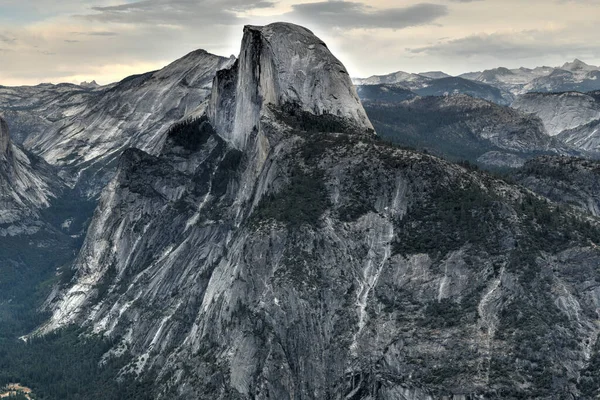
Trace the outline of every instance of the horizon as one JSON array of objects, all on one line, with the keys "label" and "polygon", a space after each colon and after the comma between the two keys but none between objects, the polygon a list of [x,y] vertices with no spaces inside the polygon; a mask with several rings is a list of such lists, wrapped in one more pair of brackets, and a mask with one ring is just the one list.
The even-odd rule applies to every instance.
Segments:
[{"label": "horizon", "polygon": [[[98,79],[91,78],[83,81],[56,81],[40,82],[32,84],[14,85],[5,85],[0,82],[0,87],[33,87],[41,85],[53,85],[55,86],[65,84],[79,85],[95,83],[101,87],[119,83],[119,82],[132,76],[159,71],[171,64],[183,58],[192,53],[199,51],[205,51],[213,55],[225,58],[229,58],[221,54],[215,54],[203,49],[197,49],[189,52],[176,59],[169,62],[157,69],[142,71],[137,72],[133,74],[124,76],[121,79],[109,82],[99,82]],[[478,73],[500,68],[505,68],[512,70],[523,68],[529,69],[542,68],[560,68],[567,63],[571,63],[579,61],[590,66],[600,68],[599,66],[589,63],[579,58],[576,58],[572,60],[568,60],[559,65],[545,65],[508,67],[504,65],[499,65],[496,67],[484,70],[465,71],[458,74],[447,74],[453,77],[459,77],[462,75],[470,73]],[[367,79],[373,77],[385,76],[396,73],[403,72],[413,74],[421,74],[435,72],[439,72],[448,73],[441,69],[431,69],[429,70],[414,71],[400,70],[393,70],[386,73],[363,76],[355,76],[351,74],[351,79]],[[233,54],[228,57],[239,57]]]},{"label": "horizon", "polygon": [[238,55],[243,25],[265,25],[276,21],[289,22],[305,26],[326,42],[332,51],[345,64],[352,77],[367,77],[401,71],[416,73],[440,70],[454,76],[465,73],[503,67],[513,69],[521,67],[559,66],[576,57],[591,65],[600,65],[600,48],[594,36],[599,0],[533,0],[526,3],[516,0],[434,0],[430,2],[382,0],[367,1],[261,0],[242,1],[238,0],[62,0],[0,0],[0,52],[3,56],[3,67],[0,73],[0,85],[9,86],[36,85],[44,82],[77,84],[94,80],[103,85],[120,81],[125,77],[159,69],[190,52],[199,49],[223,56]]}]

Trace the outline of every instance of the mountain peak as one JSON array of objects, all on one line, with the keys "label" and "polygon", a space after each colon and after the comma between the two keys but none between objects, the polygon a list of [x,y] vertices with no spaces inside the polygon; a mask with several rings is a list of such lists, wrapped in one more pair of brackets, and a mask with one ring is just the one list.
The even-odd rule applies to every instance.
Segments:
[{"label": "mountain peak", "polygon": [[85,82],[80,83],[79,87],[80,86],[84,88],[92,89],[96,88],[100,86],[95,80],[90,81],[92,82],[83,81]]},{"label": "mountain peak", "polygon": [[239,60],[228,70],[221,71],[216,75],[208,111],[208,115],[219,134],[239,148],[244,147],[248,136],[259,123],[263,111],[266,105],[282,106],[288,104],[292,104],[307,112],[317,115],[329,114],[345,118],[362,130],[372,130],[372,126],[361,104],[346,68],[338,59],[333,56],[323,41],[306,28],[288,23],[277,23],[265,26],[245,26]]},{"label": "mountain peak", "polygon": [[562,68],[563,69],[571,71],[576,71],[588,69],[590,66],[584,62],[576,58],[573,62],[570,63],[568,62],[563,65]]}]

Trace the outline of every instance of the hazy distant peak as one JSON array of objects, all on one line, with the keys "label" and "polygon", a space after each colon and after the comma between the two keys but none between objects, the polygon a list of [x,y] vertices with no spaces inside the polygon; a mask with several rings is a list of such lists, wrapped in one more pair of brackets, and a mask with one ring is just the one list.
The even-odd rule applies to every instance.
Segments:
[{"label": "hazy distant peak", "polygon": [[452,76],[441,71],[429,71],[427,72],[423,72],[419,73],[419,75],[424,76],[428,78],[434,79],[438,79],[451,77]]},{"label": "hazy distant peak", "polygon": [[90,82],[85,81],[79,84],[81,85],[78,85],[85,88],[89,88],[91,89],[96,88],[100,86],[95,80],[93,80]]}]

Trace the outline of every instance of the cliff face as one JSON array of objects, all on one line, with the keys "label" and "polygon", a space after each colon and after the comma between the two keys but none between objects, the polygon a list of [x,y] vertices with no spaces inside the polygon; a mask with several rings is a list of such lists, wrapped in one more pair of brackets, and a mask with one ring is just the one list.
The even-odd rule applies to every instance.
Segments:
[{"label": "cliff face", "polygon": [[[158,398],[255,399],[399,399],[463,398],[467,396],[551,398],[591,395],[599,383],[586,370],[597,355],[599,291],[596,283],[600,254],[595,245],[600,239],[596,226],[578,214],[562,212],[526,190],[433,157],[385,145],[375,138],[351,87],[339,84],[342,67],[327,68],[333,58],[309,31],[284,23],[262,28],[247,27],[238,65],[217,75],[207,115],[172,127],[160,155],[130,149],[122,156],[116,177],[103,193],[83,247],[75,263],[75,278],[49,302],[54,315],[40,331],[47,332],[75,322],[119,341],[107,358],[128,349],[136,356],[127,369],[139,374],[158,373]],[[293,59],[293,54],[309,55],[320,49],[322,64]],[[309,71],[334,86],[317,88]]]},{"label": "cliff face", "polygon": [[372,130],[372,126],[364,112],[346,69],[329,51],[324,43],[305,28],[290,24],[276,24],[263,27],[245,26],[241,52],[238,61],[230,70],[222,71],[216,77],[208,110],[208,114],[220,135],[240,149],[245,145],[252,130],[258,127],[262,111],[266,105],[281,106],[287,104],[297,105],[300,109],[316,115],[329,114],[347,119],[353,122],[359,130]]}]

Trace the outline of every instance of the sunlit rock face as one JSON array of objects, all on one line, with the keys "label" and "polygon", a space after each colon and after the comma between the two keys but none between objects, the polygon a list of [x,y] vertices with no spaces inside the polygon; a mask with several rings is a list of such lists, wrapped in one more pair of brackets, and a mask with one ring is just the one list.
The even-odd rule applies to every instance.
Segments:
[{"label": "sunlit rock face", "polygon": [[[48,306],[54,315],[39,332],[48,332],[75,322],[118,341],[107,357],[129,350],[135,357],[127,369],[140,375],[156,373],[157,398],[246,399],[442,399],[586,396],[596,379],[586,371],[598,354],[596,339],[600,330],[596,323],[600,294],[595,283],[600,259],[594,227],[574,212],[560,212],[524,188],[435,157],[387,145],[376,138],[341,65],[309,31],[286,23],[262,27],[247,27],[238,64],[217,74],[206,115],[171,128],[158,155],[129,149],[120,160],[116,175],[103,193],[84,244],[74,264],[75,279],[56,291]],[[549,372],[559,379],[544,379]]]},{"label": "sunlit rock face", "polygon": [[296,25],[280,23],[263,27],[245,26],[240,56],[238,61],[231,69],[219,72],[216,77],[208,112],[210,118],[220,135],[237,147],[242,149],[253,129],[257,129],[262,113],[266,105],[280,106],[286,104],[298,105],[300,109],[318,115],[327,114],[350,119],[360,131],[373,129],[361,105],[351,80],[345,68],[338,59],[334,57],[322,41],[305,28]]}]

